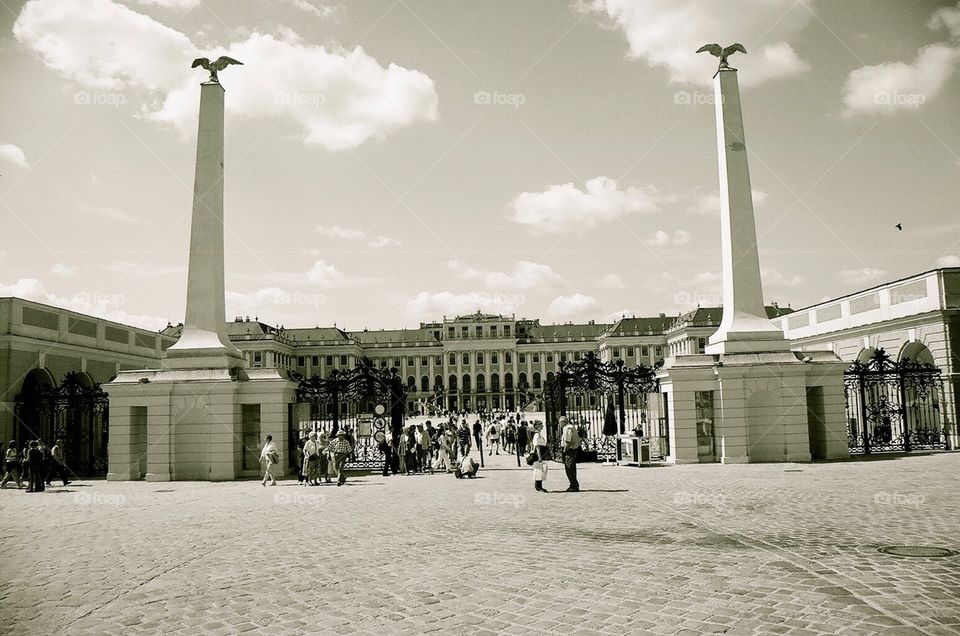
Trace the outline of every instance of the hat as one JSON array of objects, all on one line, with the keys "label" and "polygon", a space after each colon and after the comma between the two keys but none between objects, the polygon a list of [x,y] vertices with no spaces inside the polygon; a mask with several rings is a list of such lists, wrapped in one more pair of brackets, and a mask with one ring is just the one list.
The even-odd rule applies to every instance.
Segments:
[{"label": "hat", "polygon": [[340,429],[337,434],[339,436],[346,436],[347,433],[345,429]]}]

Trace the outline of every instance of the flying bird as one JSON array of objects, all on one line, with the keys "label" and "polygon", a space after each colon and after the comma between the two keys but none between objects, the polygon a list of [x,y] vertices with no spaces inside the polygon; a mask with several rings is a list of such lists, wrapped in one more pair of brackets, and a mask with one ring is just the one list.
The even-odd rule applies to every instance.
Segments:
[{"label": "flying bird", "polygon": [[243,65],[243,63],[227,56],[222,56],[212,63],[207,57],[196,58],[192,63],[191,68],[200,67],[210,72],[210,76],[208,81],[212,82],[219,83],[217,72],[224,70],[229,64]]},{"label": "flying bird", "polygon": [[902,223],[898,223],[894,226],[900,231],[902,231]]},{"label": "flying bird", "polygon": [[718,70],[730,68],[727,61],[729,56],[736,52],[748,53],[745,48],[740,42],[732,44],[724,48],[715,43],[710,44],[706,44],[696,51],[696,53],[707,52],[716,57],[720,58]]}]

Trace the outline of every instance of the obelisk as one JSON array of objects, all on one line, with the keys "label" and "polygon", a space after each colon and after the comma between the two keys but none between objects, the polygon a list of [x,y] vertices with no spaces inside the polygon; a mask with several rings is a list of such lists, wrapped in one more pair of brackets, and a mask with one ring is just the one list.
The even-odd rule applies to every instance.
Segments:
[{"label": "obelisk", "polygon": [[209,80],[201,84],[201,91],[192,215],[185,322],[179,340],[167,350],[161,368],[172,369],[231,368],[243,364],[242,354],[228,339],[225,322],[223,194],[224,150],[224,102],[225,92],[213,72]]},{"label": "obelisk", "polygon": [[723,290],[723,312],[720,327],[709,339],[706,353],[711,354],[789,351],[789,345],[781,331],[767,318],[762,291],[753,204],[737,74],[737,70],[722,64],[714,78],[720,185]]}]

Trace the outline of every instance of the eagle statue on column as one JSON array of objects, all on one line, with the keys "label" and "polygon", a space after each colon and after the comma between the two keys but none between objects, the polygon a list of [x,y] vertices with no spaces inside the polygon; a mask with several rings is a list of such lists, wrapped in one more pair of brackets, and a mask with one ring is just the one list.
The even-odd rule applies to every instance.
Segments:
[{"label": "eagle statue on column", "polygon": [[223,70],[230,64],[243,65],[243,63],[228,56],[222,56],[212,63],[207,57],[196,58],[192,63],[191,68],[200,67],[210,72],[209,82],[219,83],[218,76],[218,72]]},{"label": "eagle statue on column", "polygon": [[730,68],[727,60],[729,56],[736,52],[748,53],[745,48],[740,42],[732,44],[726,47],[722,47],[715,43],[707,44],[698,49],[695,53],[707,52],[720,59],[718,70]]}]

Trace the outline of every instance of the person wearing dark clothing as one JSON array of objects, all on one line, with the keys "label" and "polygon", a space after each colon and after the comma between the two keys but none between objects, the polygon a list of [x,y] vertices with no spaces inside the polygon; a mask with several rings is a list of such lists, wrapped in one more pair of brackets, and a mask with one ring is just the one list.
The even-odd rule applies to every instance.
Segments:
[{"label": "person wearing dark clothing", "polygon": [[527,451],[528,439],[528,430],[525,422],[521,422],[516,431],[516,442],[518,449],[518,453],[521,455],[525,455]]},{"label": "person wearing dark clothing", "polygon": [[67,470],[64,457],[64,443],[62,439],[57,439],[55,444],[51,450],[49,465],[46,477],[46,484],[50,485],[55,472],[57,473],[65,486],[70,483],[67,478]]},{"label": "person wearing dark clothing", "polygon": [[482,446],[482,442],[483,426],[478,419],[473,426],[473,436],[477,447],[479,450]]},{"label": "person wearing dark clothing", "polygon": [[29,492],[43,492],[45,489],[44,455],[37,441],[31,441],[27,455],[30,468],[30,483]]},{"label": "person wearing dark clothing", "polygon": [[469,453],[471,448],[470,431],[465,420],[463,421],[457,432],[460,454],[465,455]]},{"label": "person wearing dark clothing", "polygon": [[580,437],[578,428],[565,417],[561,417],[558,422],[563,426],[562,431],[562,449],[563,461],[566,475],[569,481],[568,492],[579,492],[580,488],[577,476],[576,460],[580,449]]}]

